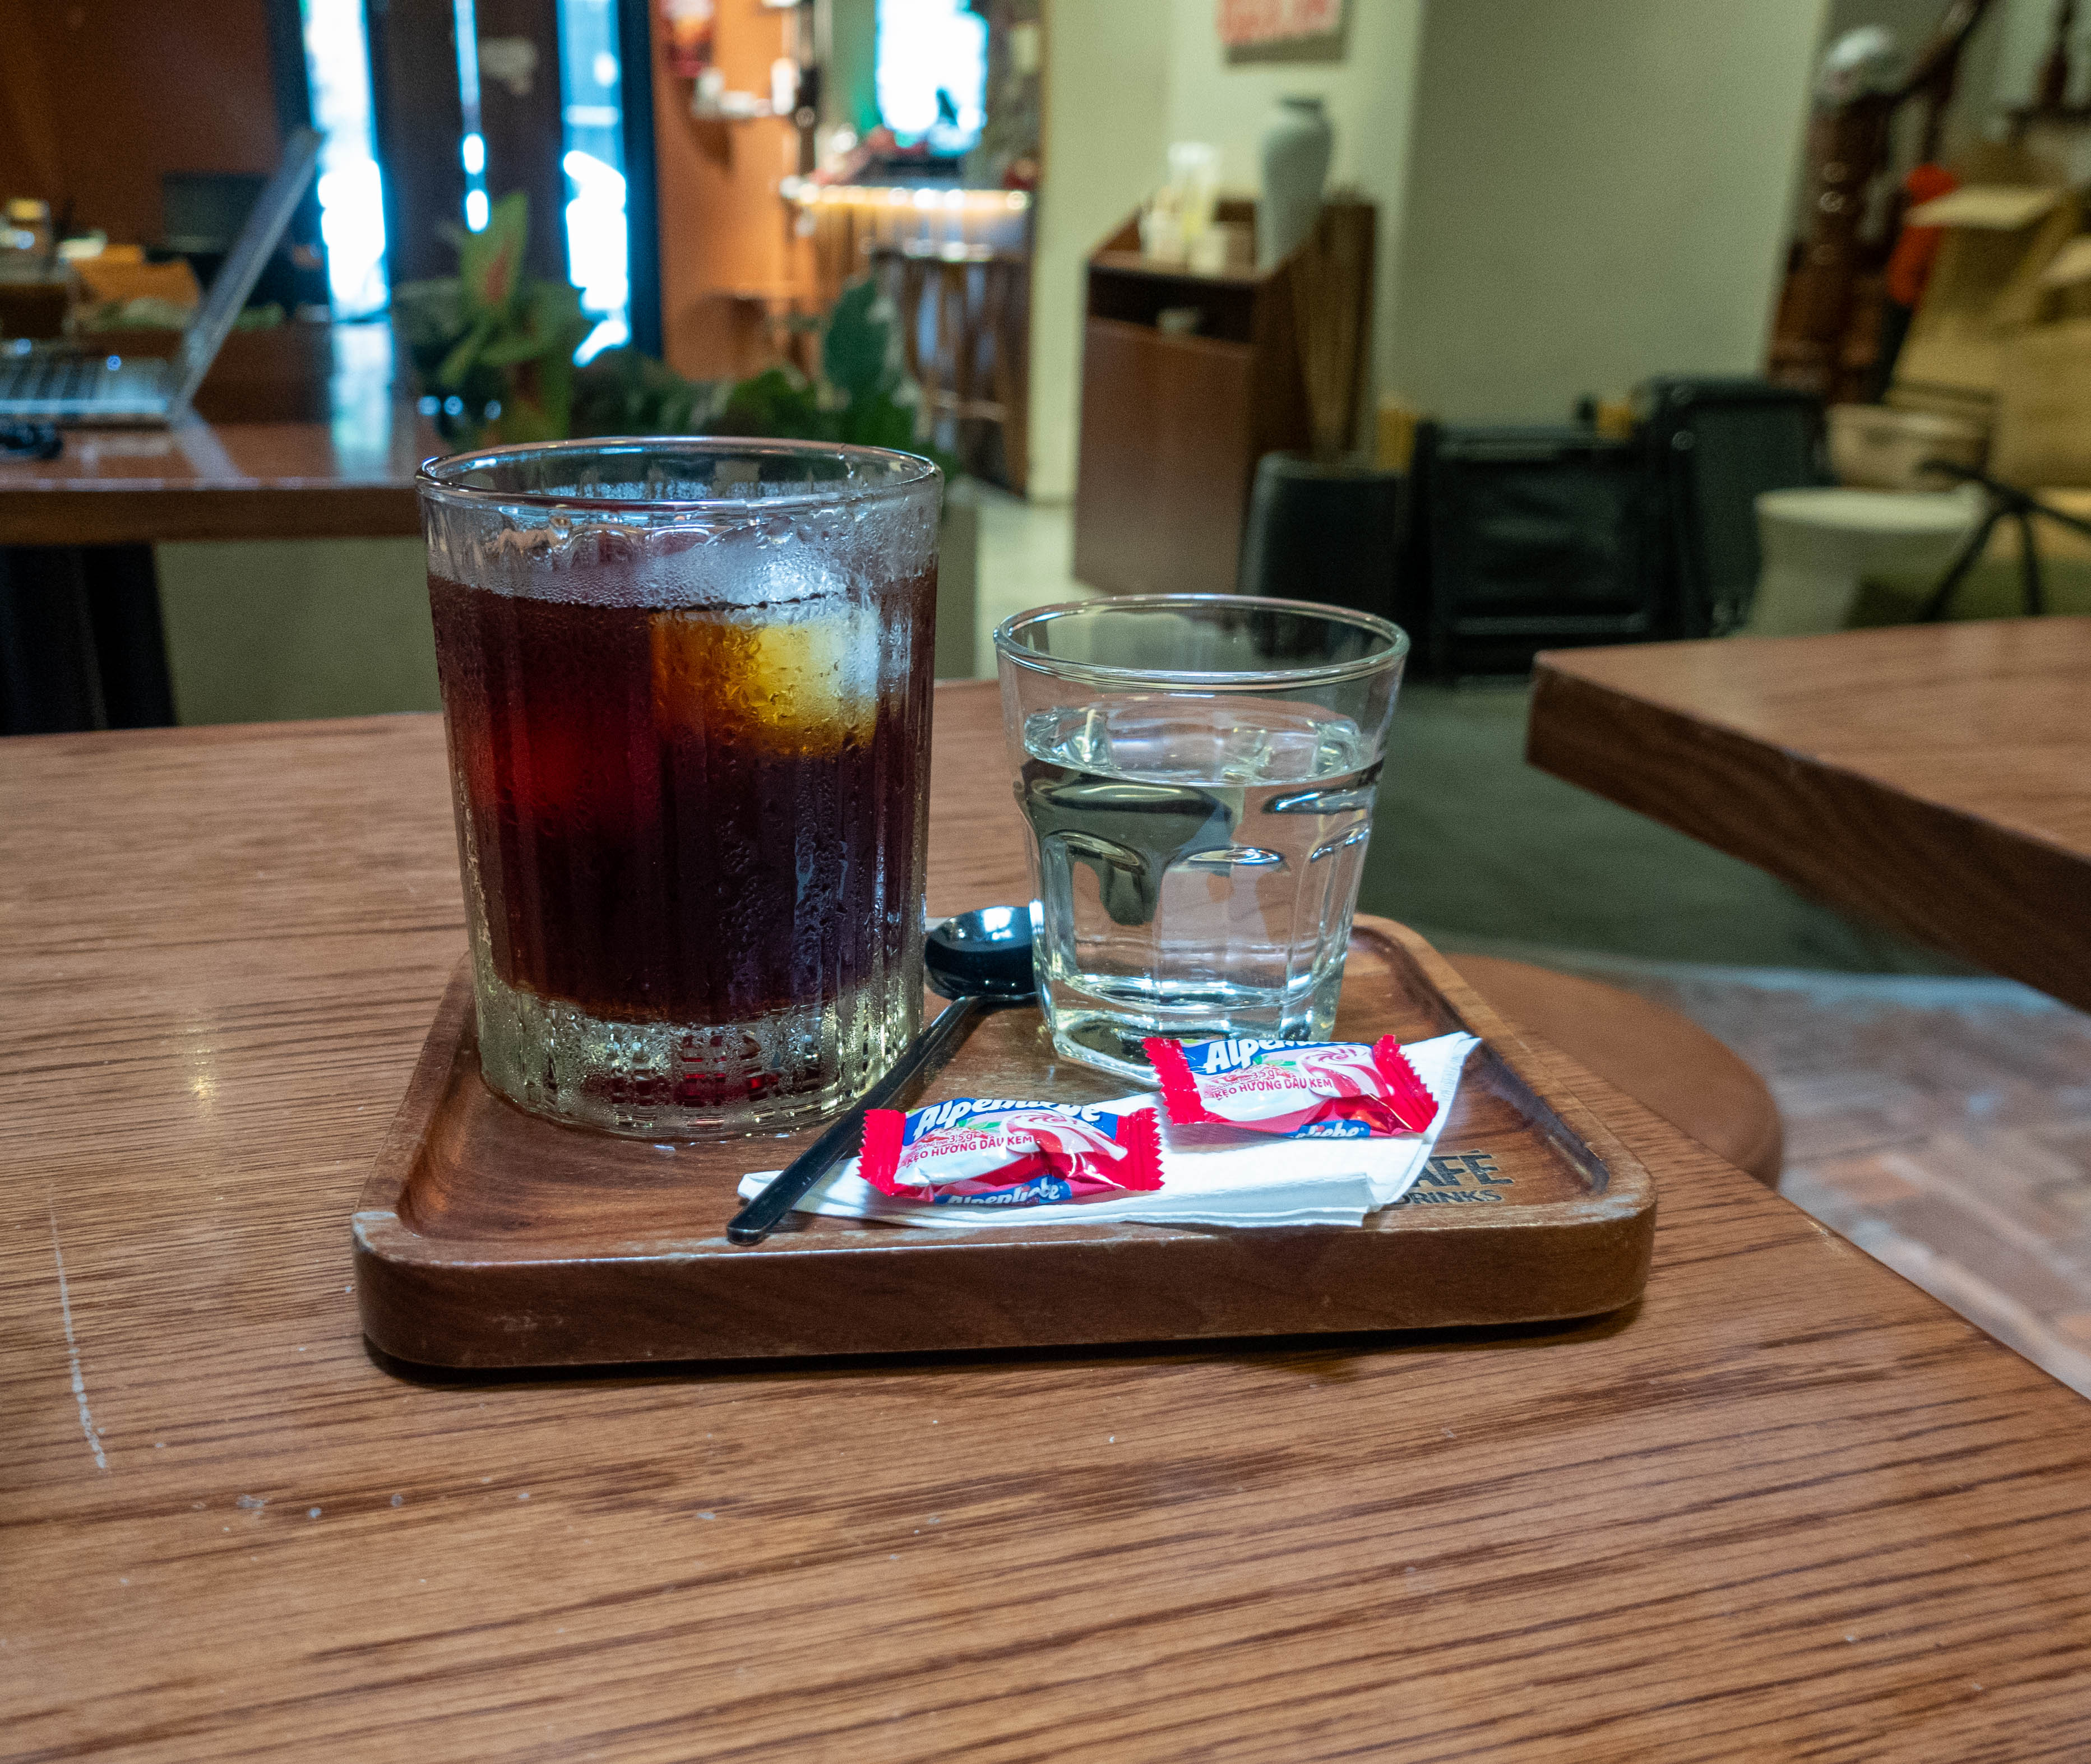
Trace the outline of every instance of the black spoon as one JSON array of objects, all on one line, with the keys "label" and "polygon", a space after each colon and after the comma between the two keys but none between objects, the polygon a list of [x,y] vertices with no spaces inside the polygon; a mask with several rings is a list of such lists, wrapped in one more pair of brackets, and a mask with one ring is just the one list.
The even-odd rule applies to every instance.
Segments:
[{"label": "black spoon", "polygon": [[808,1191],[860,1146],[867,1111],[894,1106],[946,1065],[983,1017],[994,1011],[1031,1003],[1037,996],[1028,909],[1003,906],[963,913],[929,929],[925,938],[925,964],[931,989],[953,1002],[920,1034],[866,1094],[736,1214],[726,1227],[728,1240],[739,1245],[761,1242]]}]

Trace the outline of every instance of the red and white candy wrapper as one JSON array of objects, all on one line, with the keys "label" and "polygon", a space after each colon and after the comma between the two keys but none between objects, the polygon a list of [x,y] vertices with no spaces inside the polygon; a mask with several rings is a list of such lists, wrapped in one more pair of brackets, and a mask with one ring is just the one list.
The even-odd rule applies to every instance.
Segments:
[{"label": "red and white candy wrapper", "polygon": [[960,1098],[909,1111],[870,1111],[866,1116],[860,1173],[880,1194],[939,1205],[1026,1206],[1083,1200],[1129,1191],[1150,1191],[1162,1188],[1158,1124],[1152,1106],[1127,1111],[1023,1100]]},{"label": "red and white candy wrapper", "polygon": [[1142,1046],[1158,1079],[1172,1125],[1218,1124],[1291,1138],[1363,1138],[1423,1132],[1437,1116],[1438,1103],[1390,1035],[1371,1045],[1237,1038],[1185,1044],[1162,1038],[1148,1038]]}]

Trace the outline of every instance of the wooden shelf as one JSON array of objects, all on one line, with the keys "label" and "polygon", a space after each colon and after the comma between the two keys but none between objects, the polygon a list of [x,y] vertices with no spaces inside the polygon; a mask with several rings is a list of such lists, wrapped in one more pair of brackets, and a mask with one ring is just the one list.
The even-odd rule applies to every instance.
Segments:
[{"label": "wooden shelf", "polygon": [[[1138,252],[1137,218],[1129,218],[1089,258],[1074,550],[1076,578],[1109,593],[1232,593],[1254,472],[1265,453],[1309,448],[1313,431],[1299,344],[1298,299],[1356,300],[1369,315],[1371,279],[1369,251],[1354,286],[1300,272],[1302,256],[1253,273],[1208,274],[1153,261]],[[1195,331],[1163,331],[1157,322],[1162,313],[1188,306],[1199,309]],[[1252,205],[1227,203],[1219,218],[1252,224]]]},{"label": "wooden shelf", "polygon": [[1252,289],[1261,278],[1254,271],[1230,272],[1208,272],[1149,257],[1140,252],[1106,249],[1093,254],[1089,261],[1092,269],[1119,274]]}]

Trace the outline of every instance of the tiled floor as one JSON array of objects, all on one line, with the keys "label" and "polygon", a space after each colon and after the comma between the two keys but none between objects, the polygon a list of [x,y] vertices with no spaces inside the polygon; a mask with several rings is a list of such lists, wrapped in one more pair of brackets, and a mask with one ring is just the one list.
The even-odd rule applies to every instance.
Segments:
[{"label": "tiled floor", "polygon": [[1561,963],[1679,1008],[1752,1062],[1774,1089],[1787,1124],[1787,1167],[1779,1188],[1790,1200],[2080,1393],[2091,1396],[2091,1017],[2007,981],[1618,965],[1568,957]]},{"label": "tiled floor", "polygon": [[1091,597],[1094,591],[1075,581],[1071,574],[1072,522],[1068,504],[1032,504],[989,485],[974,486],[981,508],[976,671],[978,677],[993,678],[996,671],[991,636],[995,626],[1015,613],[1042,605]]}]

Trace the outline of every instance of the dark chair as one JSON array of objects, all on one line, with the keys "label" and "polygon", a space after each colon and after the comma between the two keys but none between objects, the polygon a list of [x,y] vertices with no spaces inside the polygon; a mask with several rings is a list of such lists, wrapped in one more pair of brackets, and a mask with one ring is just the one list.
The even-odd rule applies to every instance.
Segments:
[{"label": "dark chair", "polygon": [[175,719],[166,657],[153,550],[146,546],[0,546],[0,735],[172,725]]},{"label": "dark chair", "polygon": [[1662,635],[1681,639],[1719,636],[1739,628],[1748,615],[1761,566],[1755,502],[1761,492],[1829,483],[1823,408],[1815,394],[1758,379],[1670,377],[1649,380],[1636,390],[1636,444],[1641,450],[1652,507],[1658,511],[1657,589],[1662,604]]},{"label": "dark chair", "polygon": [[1605,438],[1583,426],[1466,428],[1421,425],[1404,502],[1395,617],[1418,636],[1421,667],[1433,675],[1523,674],[1542,649],[1642,639],[1657,633],[1658,606],[1641,452],[1631,442]]},{"label": "dark chair", "polygon": [[1306,600],[1390,617],[1397,571],[1402,477],[1398,473],[1356,462],[1320,462],[1302,453],[1273,451],[1258,461],[1242,538],[1236,591],[1244,595]]}]

